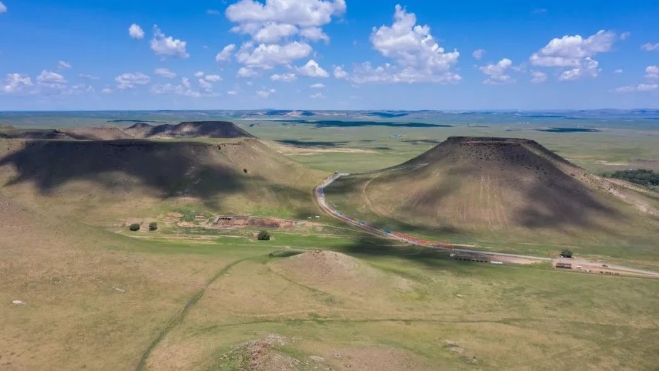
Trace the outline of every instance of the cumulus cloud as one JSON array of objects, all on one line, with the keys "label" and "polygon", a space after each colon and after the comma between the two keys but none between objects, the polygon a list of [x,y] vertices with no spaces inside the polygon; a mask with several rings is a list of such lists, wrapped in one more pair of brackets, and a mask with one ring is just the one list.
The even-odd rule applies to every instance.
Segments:
[{"label": "cumulus cloud", "polygon": [[620,36],[620,40],[624,40],[623,41],[627,39],[631,36],[631,32],[623,32]]},{"label": "cumulus cloud", "polygon": [[621,93],[644,92],[653,91],[658,89],[659,85],[655,83],[656,84],[648,84],[630,85],[621,87],[614,89],[614,92]]},{"label": "cumulus cloud", "polygon": [[460,53],[456,50],[452,52],[446,52],[436,41],[432,34],[429,26],[417,25],[417,20],[414,13],[409,13],[398,4],[395,8],[394,23],[390,26],[384,25],[378,28],[374,28],[370,38],[373,47],[385,57],[393,60],[395,64],[388,63],[383,66],[374,67],[368,62],[355,69],[352,80],[357,83],[377,82],[394,83],[415,83],[424,82],[447,83],[457,82],[462,78],[450,69],[457,63]]},{"label": "cumulus cloud", "polygon": [[559,75],[559,81],[573,81],[578,80],[584,77],[597,77],[599,72],[600,71],[598,67],[599,63],[587,56],[579,67],[564,71]]},{"label": "cumulus cloud", "polygon": [[310,98],[315,99],[322,98],[325,96],[321,93],[320,92],[316,93],[312,94],[311,93]]},{"label": "cumulus cloud", "polygon": [[486,53],[487,52],[483,49],[476,49],[472,54],[473,58],[477,60],[481,60]]},{"label": "cumulus cloud", "polygon": [[325,85],[321,83],[317,83],[310,85],[310,88],[318,89],[322,89],[325,88]]},{"label": "cumulus cloud", "polygon": [[230,44],[226,46],[216,55],[215,61],[218,62],[229,61],[233,53],[236,48],[236,44]]},{"label": "cumulus cloud", "polygon": [[659,66],[655,65],[651,66],[648,66],[645,70],[646,74],[645,75],[646,78],[651,79],[655,79],[659,78]]},{"label": "cumulus cloud", "polygon": [[133,89],[138,85],[147,85],[150,81],[150,77],[142,73],[138,72],[136,73],[124,73],[114,78],[117,84],[117,88],[121,90],[129,89]]},{"label": "cumulus cloud", "polygon": [[512,62],[510,59],[504,58],[496,64],[490,64],[479,68],[482,73],[489,77],[483,82],[486,84],[498,84],[511,83],[515,81],[510,77],[512,76],[506,74],[507,69],[508,69],[512,66]]},{"label": "cumulus cloud", "polygon": [[250,68],[242,67],[238,70],[237,75],[239,77],[246,78],[250,78],[258,76],[258,72]]},{"label": "cumulus cloud", "polygon": [[156,55],[183,58],[188,58],[189,56],[186,50],[187,42],[165,35],[156,25],[154,28],[154,35],[150,44],[152,49]]},{"label": "cumulus cloud", "polygon": [[7,8],[1,1],[0,3],[0,14],[5,13],[7,12]]},{"label": "cumulus cloud", "polygon": [[624,73],[623,72],[623,70],[621,69],[617,69],[613,71],[613,73],[618,74]]},{"label": "cumulus cloud", "polygon": [[348,73],[344,70],[342,66],[336,66],[334,69],[334,70],[333,74],[336,79],[345,79],[349,77]]},{"label": "cumulus cloud", "polygon": [[112,89],[108,88],[103,88],[101,92],[104,94],[111,94],[113,92]]},{"label": "cumulus cloud", "polygon": [[303,42],[295,42],[283,45],[273,44],[261,44],[255,47],[253,43],[245,43],[240,49],[236,55],[238,61],[248,67],[252,68],[271,69],[277,65],[287,65],[294,61],[308,56],[312,50],[311,46]]},{"label": "cumulus cloud", "polygon": [[286,73],[282,74],[275,74],[270,77],[271,81],[291,82],[292,82],[298,79],[297,78],[295,74],[291,73]]},{"label": "cumulus cloud", "polygon": [[129,36],[134,39],[143,39],[145,35],[145,33],[142,28],[138,25],[136,24],[132,24],[129,28]]},{"label": "cumulus cloud", "polygon": [[322,27],[330,23],[336,17],[343,15],[346,10],[345,0],[266,0],[262,2],[251,0],[241,0],[229,6],[225,13],[229,20],[237,24],[231,31],[238,33],[249,35],[252,39],[242,45],[236,55],[236,59],[248,69],[270,69],[278,65],[287,65],[309,56],[313,49],[308,43],[321,40],[329,41],[329,37],[323,31]]},{"label": "cumulus cloud", "polygon": [[200,78],[204,77],[205,73],[201,71],[199,71],[194,74],[194,75],[196,78]]},{"label": "cumulus cloud", "polygon": [[207,81],[212,82],[217,82],[222,81],[222,78],[218,75],[207,75],[203,78]]},{"label": "cumulus cloud", "polygon": [[16,73],[7,74],[4,84],[2,86],[2,92],[10,94],[19,93],[23,92],[27,88],[33,86],[32,80],[29,76]]},{"label": "cumulus cloud", "polygon": [[70,69],[73,67],[68,62],[64,61],[59,61],[58,64],[58,69]]},{"label": "cumulus cloud", "polygon": [[176,73],[173,72],[166,68],[157,68],[156,70],[155,68],[154,74],[155,74],[162,77],[168,78],[172,78],[176,77]]},{"label": "cumulus cloud", "polygon": [[57,85],[64,84],[68,81],[61,75],[57,73],[51,71],[43,70],[37,78],[37,82],[40,84],[49,85]]},{"label": "cumulus cloud", "polygon": [[200,79],[197,81],[198,85],[198,89],[194,88],[192,82],[186,77],[182,77],[180,84],[161,84],[152,86],[151,91],[152,93],[160,95],[178,95],[195,98],[217,96],[217,94],[213,92],[213,85],[204,79]]},{"label": "cumulus cloud", "polygon": [[231,91],[227,91],[227,94],[233,96],[238,94],[238,92],[234,90],[229,90]]},{"label": "cumulus cloud", "polygon": [[647,43],[641,46],[642,51],[643,50],[648,51],[655,51],[659,50],[659,43]]},{"label": "cumulus cloud", "polygon": [[218,10],[214,9],[209,9],[205,12],[209,15],[219,15],[222,13]]},{"label": "cumulus cloud", "polygon": [[324,78],[329,77],[329,73],[327,71],[320,67],[318,63],[314,60],[309,60],[304,66],[300,67],[296,67],[295,69],[299,75],[309,77],[315,77]]},{"label": "cumulus cloud", "polygon": [[263,98],[267,98],[271,95],[277,92],[276,91],[275,89],[262,89],[257,92],[257,95]]},{"label": "cumulus cloud", "polygon": [[531,82],[534,83],[542,83],[546,82],[547,78],[547,77],[546,73],[538,71],[531,71],[531,75],[532,77]]},{"label": "cumulus cloud", "polygon": [[602,30],[587,38],[583,38],[581,35],[565,36],[551,40],[548,44],[539,51],[533,54],[530,59],[531,64],[535,66],[559,68],[562,72],[559,76],[559,81],[569,81],[579,79],[583,77],[597,77],[599,71],[598,67],[599,63],[593,59],[597,54],[611,51],[613,45],[617,38],[615,32]]}]

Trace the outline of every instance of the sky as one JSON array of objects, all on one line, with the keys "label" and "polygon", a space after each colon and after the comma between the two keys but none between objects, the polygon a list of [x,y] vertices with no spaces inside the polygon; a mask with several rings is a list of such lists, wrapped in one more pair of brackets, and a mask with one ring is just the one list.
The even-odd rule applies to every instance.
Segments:
[{"label": "sky", "polygon": [[659,7],[656,0],[621,2],[586,0],[464,0],[460,1],[396,0],[169,0],[165,2],[152,0],[0,0],[0,110],[100,110],[303,109],[482,110],[496,109],[529,110],[622,108],[659,108]]}]

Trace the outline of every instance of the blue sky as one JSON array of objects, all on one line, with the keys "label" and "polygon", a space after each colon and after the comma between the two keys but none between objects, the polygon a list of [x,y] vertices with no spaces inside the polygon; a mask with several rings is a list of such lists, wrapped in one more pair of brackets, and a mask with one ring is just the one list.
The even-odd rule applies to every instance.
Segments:
[{"label": "blue sky", "polygon": [[0,0],[0,110],[202,109],[248,109],[271,108],[294,109],[538,109],[659,108],[659,8],[654,0],[637,0],[631,5],[621,2],[585,1],[431,1],[303,0],[149,1]]}]

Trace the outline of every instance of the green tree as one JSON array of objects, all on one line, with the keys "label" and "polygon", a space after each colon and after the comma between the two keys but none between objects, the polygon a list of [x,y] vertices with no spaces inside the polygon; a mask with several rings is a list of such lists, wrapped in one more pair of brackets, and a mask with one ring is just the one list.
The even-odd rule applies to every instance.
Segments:
[{"label": "green tree", "polygon": [[130,230],[131,231],[135,232],[140,230],[140,224],[134,223],[135,224],[131,224],[129,228]]},{"label": "green tree", "polygon": [[269,241],[271,238],[270,234],[266,231],[262,231],[258,233],[257,239],[260,241]]},{"label": "green tree", "polygon": [[149,229],[150,231],[154,231],[158,230],[158,224],[155,222],[151,222],[149,225]]}]

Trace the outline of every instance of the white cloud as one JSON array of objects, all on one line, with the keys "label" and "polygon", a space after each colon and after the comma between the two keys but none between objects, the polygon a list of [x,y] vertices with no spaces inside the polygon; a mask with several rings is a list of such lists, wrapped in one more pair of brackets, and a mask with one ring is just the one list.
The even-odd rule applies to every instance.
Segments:
[{"label": "white cloud", "polygon": [[286,73],[282,74],[275,74],[270,77],[271,80],[274,81],[291,82],[297,80],[297,78],[295,74],[291,73]]},{"label": "white cloud", "polygon": [[143,39],[145,34],[143,30],[140,26],[136,24],[132,24],[129,28],[129,34],[131,38],[136,39]]},{"label": "white cloud", "polygon": [[532,77],[531,82],[534,83],[543,83],[547,80],[547,76],[546,73],[538,71],[531,71],[531,75]]},{"label": "white cloud", "polygon": [[614,89],[613,91],[619,93],[644,92],[658,90],[659,86],[658,84],[640,84],[635,86],[633,85],[625,86]]},{"label": "white cloud", "polygon": [[623,70],[621,69],[617,69],[613,71],[613,73],[618,74],[624,73],[623,72]]},{"label": "white cloud", "polygon": [[218,75],[206,75],[205,78],[206,81],[213,82],[217,82],[222,81],[222,78]]},{"label": "white cloud", "polygon": [[310,98],[315,99],[322,98],[325,96],[321,93],[320,92],[316,93],[312,94],[311,93]]},{"label": "white cloud", "polygon": [[[298,33],[298,30],[296,26],[289,24],[284,24],[271,22],[267,22],[262,28],[250,33],[254,41],[261,43],[275,43],[279,42],[282,38],[286,38],[294,35]],[[237,27],[233,29],[240,32],[240,27]]]},{"label": "white cloud", "polygon": [[257,95],[263,98],[267,98],[272,94],[276,93],[276,90],[274,89],[262,89],[257,92]]},{"label": "white cloud", "polygon": [[117,88],[121,90],[134,88],[137,85],[147,85],[150,81],[150,77],[139,72],[135,73],[124,73],[114,78],[117,83]]},{"label": "white cloud", "polygon": [[483,49],[476,49],[472,54],[473,58],[477,60],[481,60],[486,53],[487,52]]},{"label": "white cloud", "polygon": [[100,78],[100,77],[92,75],[86,74],[79,74],[78,76],[81,78],[88,80],[99,80]]},{"label": "white cloud", "polygon": [[309,27],[307,28],[303,28],[300,32],[300,36],[301,36],[312,41],[324,40],[325,42],[329,42],[329,36],[323,32],[321,28],[317,27]]},{"label": "white cloud", "polygon": [[199,71],[194,74],[194,75],[196,78],[200,78],[204,77],[205,73],[201,71]]},{"label": "white cloud", "polygon": [[233,53],[236,48],[236,44],[230,44],[226,46],[216,55],[215,61],[218,62],[229,61]]},{"label": "white cloud", "polygon": [[659,86],[658,84],[640,84],[636,87],[640,91],[651,91],[656,90]]},{"label": "white cloud", "polygon": [[32,80],[29,76],[16,73],[7,74],[4,85],[0,85],[2,92],[10,94],[15,93],[19,93],[23,92],[25,88],[33,86]]},{"label": "white cloud", "polygon": [[112,89],[108,88],[104,88],[101,92],[104,94],[111,94],[113,92]]},{"label": "white cloud", "polygon": [[510,76],[506,74],[506,70],[512,66],[512,62],[510,59],[504,58],[496,64],[490,64],[479,68],[482,73],[489,77],[483,82],[486,84],[497,84],[512,83],[515,81]]},{"label": "white cloud", "polygon": [[273,22],[285,24],[298,25],[304,27],[316,27],[325,25],[331,22],[331,17],[342,15],[346,10],[346,5],[345,0],[335,0],[331,1],[315,0],[266,0],[264,4],[251,0],[242,0],[229,6],[226,11],[227,18],[233,22],[243,25],[257,25],[269,22]]},{"label": "white cloud", "polygon": [[163,56],[167,56],[183,58],[188,58],[189,56],[186,50],[187,42],[176,39],[170,36],[166,36],[156,25],[154,28],[154,36],[151,42],[151,48],[155,53],[156,55]]},{"label": "white cloud", "polygon": [[234,96],[238,94],[238,92],[234,90],[227,91],[227,94],[230,95]]},{"label": "white cloud", "polygon": [[313,60],[309,60],[305,66],[295,68],[299,75],[309,77],[315,77],[324,78],[329,77],[329,73],[325,70],[319,66],[317,62]]},{"label": "white cloud", "polygon": [[211,92],[213,88],[213,85],[209,82],[203,79],[199,79],[198,82],[201,90],[208,93],[209,92]]},{"label": "white cloud", "polygon": [[68,62],[64,61],[59,61],[58,64],[58,69],[70,69],[73,67]]},{"label": "white cloud", "polygon": [[659,78],[659,66],[655,65],[651,66],[648,66],[645,70],[646,74],[645,77],[649,79],[654,79]]},{"label": "white cloud", "polygon": [[242,45],[236,56],[237,60],[241,63],[249,67],[253,68],[270,69],[277,65],[284,65],[289,64],[294,61],[306,57],[311,53],[312,49],[308,44],[295,41],[291,43],[283,45],[273,44],[261,44],[255,48],[253,43],[249,42]]},{"label": "white cloud", "polygon": [[317,83],[310,85],[310,88],[318,89],[322,89],[325,88],[325,85],[321,83]]},{"label": "white cloud", "polygon": [[40,75],[36,79],[39,84],[50,85],[59,85],[67,83],[66,79],[61,75],[57,73],[51,71],[43,70]]},{"label": "white cloud", "polygon": [[336,66],[334,69],[334,70],[333,74],[336,79],[344,79],[348,78],[348,73],[344,70],[342,66]]},{"label": "white cloud", "polygon": [[374,28],[370,38],[374,48],[384,56],[395,61],[395,65],[387,64],[375,68],[368,62],[356,69],[352,81],[358,83],[376,82],[397,83],[412,83],[425,82],[448,83],[460,81],[460,76],[450,71],[451,67],[457,63],[460,53],[456,50],[452,52],[446,52],[436,41],[432,34],[429,26],[416,25],[416,15],[408,12],[398,4],[395,9],[393,26],[382,26],[378,28]]},{"label": "white cloud", "polygon": [[5,13],[7,12],[7,8],[1,1],[0,3],[0,14]]},{"label": "white cloud", "polygon": [[623,32],[620,36],[620,40],[624,40],[623,41],[627,39],[631,36],[631,32]]},{"label": "white cloud", "polygon": [[585,77],[597,77],[599,71],[598,62],[592,58],[600,53],[605,53],[611,51],[613,45],[616,40],[616,36],[615,32],[602,30],[587,38],[578,35],[570,36],[566,35],[561,38],[556,38],[550,41],[546,46],[536,53],[531,56],[530,61],[532,65],[546,67],[555,67],[561,69],[562,73],[558,76],[560,81],[566,81],[575,80]]},{"label": "white cloud", "polygon": [[209,15],[219,15],[222,13],[218,10],[214,9],[209,9],[205,12]]},{"label": "white cloud", "polygon": [[242,67],[238,70],[237,75],[239,77],[246,78],[250,78],[258,76],[258,72],[250,68]]},{"label": "white cloud", "polygon": [[573,81],[581,79],[583,77],[597,77],[599,72],[600,71],[598,67],[599,63],[589,57],[586,57],[580,66],[569,70],[564,71],[558,76],[559,81]]},{"label": "white cloud", "polygon": [[155,68],[154,74],[155,74],[162,77],[168,78],[172,78],[176,77],[176,73],[173,72],[166,68],[157,68],[156,70]]},{"label": "white cloud", "polygon": [[656,44],[651,43],[647,43],[643,45],[640,48],[646,51],[655,51],[659,50],[659,43],[654,43]]}]

